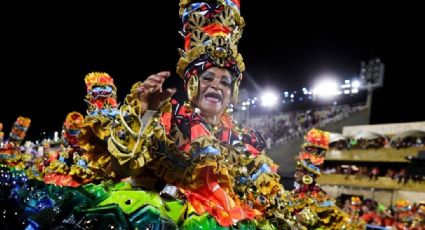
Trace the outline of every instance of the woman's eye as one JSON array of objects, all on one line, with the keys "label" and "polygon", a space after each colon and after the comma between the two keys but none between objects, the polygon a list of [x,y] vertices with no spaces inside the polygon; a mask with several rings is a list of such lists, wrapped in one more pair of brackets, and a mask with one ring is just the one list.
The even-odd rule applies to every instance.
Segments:
[{"label": "woman's eye", "polygon": [[203,76],[202,79],[208,81],[212,81],[214,78],[210,76]]},{"label": "woman's eye", "polygon": [[225,80],[221,81],[222,84],[226,86],[230,86],[231,84],[231,82],[227,80]]}]

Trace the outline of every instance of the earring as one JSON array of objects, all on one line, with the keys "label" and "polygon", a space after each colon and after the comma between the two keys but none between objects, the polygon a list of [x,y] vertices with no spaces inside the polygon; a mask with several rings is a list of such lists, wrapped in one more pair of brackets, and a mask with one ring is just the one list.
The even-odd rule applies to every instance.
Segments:
[{"label": "earring", "polygon": [[239,86],[241,81],[243,77],[242,73],[241,72],[233,82],[232,88],[232,92],[231,103],[235,106],[236,106],[239,89]]},{"label": "earring", "polygon": [[309,175],[304,175],[302,178],[303,183],[308,185],[313,183],[313,178]]},{"label": "earring", "polygon": [[189,101],[193,102],[196,98],[198,93],[198,89],[199,83],[198,76],[196,75],[192,75],[188,80],[186,85],[187,91],[187,93]]},{"label": "earring", "polygon": [[238,93],[239,91],[239,86],[240,82],[239,80],[235,80],[232,87],[233,88],[232,91],[231,103],[235,106],[237,102]]}]

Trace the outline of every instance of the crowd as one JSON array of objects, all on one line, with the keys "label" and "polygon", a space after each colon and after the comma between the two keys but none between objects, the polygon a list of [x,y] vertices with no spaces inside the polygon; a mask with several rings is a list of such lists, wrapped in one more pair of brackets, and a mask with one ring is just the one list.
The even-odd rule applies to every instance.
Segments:
[{"label": "crowd", "polygon": [[390,178],[394,180],[398,183],[406,183],[410,181],[421,183],[425,182],[425,175],[422,171],[424,170],[419,170],[414,166],[404,166],[396,168],[383,167],[373,166],[351,165],[336,165],[338,166],[326,167],[323,173],[326,174],[341,174],[347,176],[354,175],[358,178],[368,178],[371,180],[377,180],[378,177],[385,177]]},{"label": "crowd", "polygon": [[344,196],[345,200],[342,196],[337,199],[340,206],[343,210],[350,214],[351,218],[359,218],[366,222],[368,229],[392,229],[403,230],[408,229],[417,230],[421,230],[425,229],[425,202],[413,203],[407,200],[400,200],[396,201],[395,205],[389,206],[387,207],[372,199],[364,199],[361,197],[352,195],[354,196]]},{"label": "crowd", "polygon": [[404,133],[392,135],[385,135],[374,133],[362,133],[357,135],[353,137],[345,137],[339,134],[337,139],[331,140],[330,147],[332,149],[342,150],[357,149],[368,149],[389,148],[400,149],[405,148],[416,147],[420,147],[425,145],[425,132],[419,131],[409,131]]},{"label": "crowd", "polygon": [[271,148],[278,145],[283,144],[295,138],[303,137],[307,132],[309,130],[313,128],[321,128],[328,124],[347,118],[349,115],[362,109],[363,109],[363,106],[356,106],[342,105],[340,106],[336,106],[314,110],[300,111],[289,112],[287,113],[261,119],[255,118],[247,122],[250,124],[259,132],[268,143],[268,147]]}]

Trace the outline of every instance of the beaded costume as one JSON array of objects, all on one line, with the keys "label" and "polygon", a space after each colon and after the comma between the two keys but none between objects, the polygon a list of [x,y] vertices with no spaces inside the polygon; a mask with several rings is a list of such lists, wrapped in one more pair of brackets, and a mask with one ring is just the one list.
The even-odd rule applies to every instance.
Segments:
[{"label": "beaded costume", "polygon": [[[184,80],[189,100],[183,105],[174,100],[165,101],[157,111],[142,111],[137,89],[144,86],[141,82],[135,83],[121,106],[117,102],[117,91],[112,78],[106,73],[89,73],[85,79],[87,90],[86,100],[88,107],[85,118],[77,112],[69,113],[64,124],[64,139],[66,145],[55,159],[47,163],[41,171],[45,184],[35,177],[28,177],[21,171],[2,164],[2,181],[8,181],[7,186],[2,182],[2,209],[7,211],[5,215],[13,221],[6,225],[13,228],[42,229],[46,228],[59,229],[292,229],[348,228],[348,217],[335,207],[334,201],[313,183],[318,173],[316,166],[323,163],[323,155],[327,149],[326,134],[315,130],[308,134],[307,143],[317,143],[322,150],[315,145],[304,145],[298,167],[302,174],[302,186],[292,193],[285,191],[280,183],[276,164],[265,154],[265,142],[258,133],[234,121],[231,115],[223,113],[217,126],[209,124],[192,102],[197,98],[200,74],[211,67],[226,68],[232,75],[232,103],[236,103],[239,86],[245,66],[237,48],[244,24],[238,0],[193,1],[180,0],[180,14],[183,26],[181,33],[185,41],[177,67],[177,72]],[[12,173],[16,178],[14,187],[9,184]]]}]

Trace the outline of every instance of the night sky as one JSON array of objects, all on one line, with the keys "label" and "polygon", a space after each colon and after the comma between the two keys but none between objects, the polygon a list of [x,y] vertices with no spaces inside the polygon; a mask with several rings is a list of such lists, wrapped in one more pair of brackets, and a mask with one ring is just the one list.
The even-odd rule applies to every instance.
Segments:
[{"label": "night sky", "polygon": [[[5,126],[4,131],[8,133],[13,122],[18,115],[29,116],[32,120],[29,136],[34,139],[43,131],[59,130],[68,112],[75,111],[85,113],[86,106],[84,100],[85,92],[84,75],[92,71],[108,72],[115,80],[121,102],[133,83],[144,79],[152,73],[168,69],[173,73],[166,85],[177,87],[182,92],[182,82],[175,73],[175,66],[178,59],[177,48],[183,46],[183,41],[177,33],[180,27],[178,15],[178,1],[156,1],[148,5],[94,6],[50,5],[43,10],[33,10],[30,6],[9,9],[6,15],[1,15],[1,76],[0,93],[1,99],[0,120]],[[386,66],[384,87],[374,92],[371,123],[405,122],[425,120],[425,114],[419,112],[423,103],[423,84],[418,83],[423,79],[424,48],[423,23],[420,8],[385,10],[381,8],[307,8],[273,7],[251,0],[242,2],[242,13],[247,23],[239,47],[247,68],[246,75],[252,78],[263,88],[272,86],[276,89],[289,89],[310,86],[314,78],[324,73],[332,73],[345,79],[358,75],[361,61],[378,56]],[[253,89],[246,76],[242,87]],[[183,92],[176,96],[183,99]]]}]

